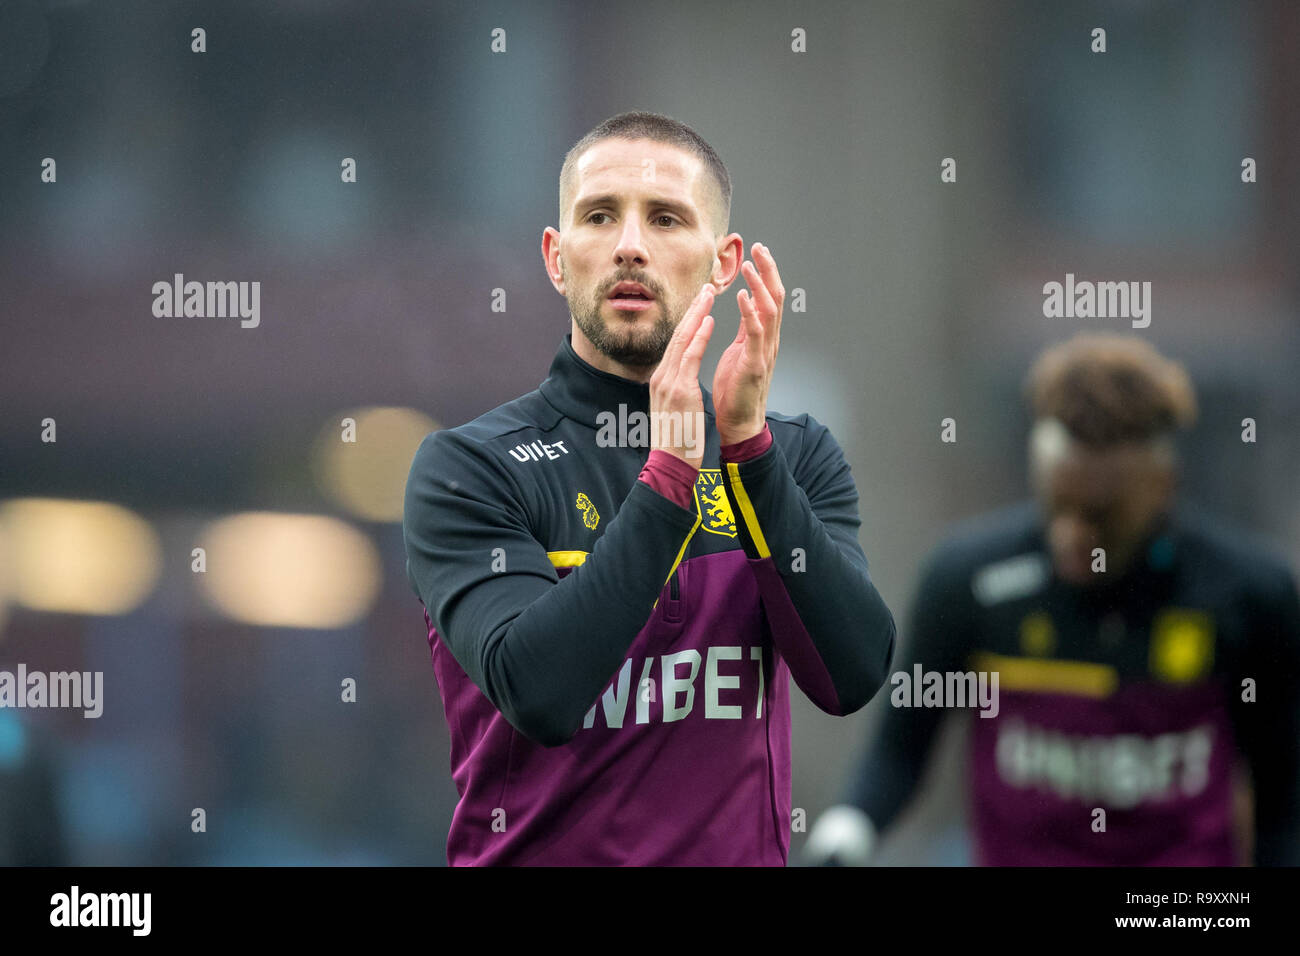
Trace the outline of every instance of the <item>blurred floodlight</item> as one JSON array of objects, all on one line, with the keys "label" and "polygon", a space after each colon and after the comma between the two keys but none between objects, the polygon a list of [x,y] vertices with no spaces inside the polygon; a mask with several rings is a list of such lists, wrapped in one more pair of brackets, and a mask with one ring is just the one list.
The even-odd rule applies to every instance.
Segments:
[{"label": "blurred floodlight", "polygon": [[41,611],[104,615],[125,614],[139,605],[153,589],[159,576],[161,548],[157,534],[144,519],[124,507],[106,502],[37,498],[12,499],[0,506],[0,522],[7,540],[7,559],[0,558],[6,566],[7,587],[12,603]]},{"label": "blurred floodlight", "polygon": [[368,537],[343,522],[328,516],[256,512],[239,514],[213,522],[203,530],[195,545],[205,548],[205,572],[197,575],[205,597],[215,608],[235,620],[256,625],[324,629],[346,627],[368,612],[380,588],[381,566],[378,553]]},{"label": "blurred floodlight", "polygon": [[0,519],[0,641],[4,638],[5,627],[9,614],[9,606],[12,599],[12,560],[3,522]]},{"label": "blurred floodlight", "polygon": [[[324,492],[350,513],[369,521],[398,522],[402,521],[405,486],[414,455],[422,439],[440,426],[426,415],[414,409],[399,407],[370,407],[339,413],[323,428],[314,450],[313,466],[317,481]],[[343,419],[352,419],[356,426],[345,429]]]}]

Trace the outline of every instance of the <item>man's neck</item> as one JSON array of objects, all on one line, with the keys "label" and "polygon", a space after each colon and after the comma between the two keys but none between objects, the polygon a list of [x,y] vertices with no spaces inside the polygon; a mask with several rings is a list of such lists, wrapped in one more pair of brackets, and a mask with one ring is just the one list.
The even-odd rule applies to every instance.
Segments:
[{"label": "man's neck", "polygon": [[[1128,553],[1123,555],[1118,563],[1112,562],[1105,577],[1098,580],[1106,585],[1127,584],[1133,576],[1146,573],[1152,569],[1151,549],[1157,538],[1166,533],[1170,527],[1171,513],[1167,509],[1155,517],[1135,540]],[[1099,593],[1105,593],[1105,586],[1094,589]]]},{"label": "man's neck", "polygon": [[575,354],[588,364],[597,369],[638,383],[648,383],[657,366],[631,366],[623,364],[599,351],[573,322],[571,340]]}]

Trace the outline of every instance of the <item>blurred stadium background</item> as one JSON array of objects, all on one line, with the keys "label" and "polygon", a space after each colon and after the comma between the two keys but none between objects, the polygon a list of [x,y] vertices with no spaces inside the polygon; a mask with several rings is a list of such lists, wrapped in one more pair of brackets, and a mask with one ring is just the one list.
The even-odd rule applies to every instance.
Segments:
[{"label": "blurred stadium background", "polygon": [[[454,800],[447,737],[418,602],[406,583],[399,514],[406,472],[418,439],[532,389],[543,378],[569,318],[540,264],[541,229],[557,222],[557,178],[565,150],[605,116],[645,108],[689,122],[719,151],[734,177],[733,230],[772,246],[787,288],[806,289],[807,313],[787,313],[771,408],[821,418],[844,445],[861,492],[862,538],[875,580],[904,628],[916,567],[950,521],[1026,495],[1020,381],[1036,351],[1083,328],[1127,332],[1125,319],[1043,319],[1041,285],[1065,277],[1153,282],[1153,322],[1142,333],[1193,372],[1203,417],[1186,444],[1186,495],[1300,553],[1299,298],[1300,7],[1287,2],[841,3],[370,4],[298,1],[263,4],[0,2],[0,669],[103,671],[104,716],[88,721],[77,711],[0,711],[0,819],[59,820],[59,827],[0,841],[3,862],[258,864],[441,863]],[[794,804],[813,818],[835,799],[887,694],[848,720],[829,718],[795,693]],[[966,863],[958,733],[950,733],[922,799],[887,842],[881,863]],[[154,318],[152,285],[178,272],[193,280],[261,281],[261,326],[244,330],[235,319]],[[716,311],[724,331],[738,322],[733,288]],[[958,183],[938,182],[943,157],[958,159]],[[940,419],[958,420],[957,444],[938,441]],[[1108,53],[1089,52],[1094,26],[1107,29]],[[1258,420],[1259,443],[1241,443],[1240,422]],[[207,30],[207,53],[189,52],[192,28]],[[1245,156],[1258,161],[1259,183],[1240,182]],[[40,181],[42,158],[57,159],[57,184]],[[342,158],[356,158],[357,183],[340,182]],[[493,28],[507,30],[507,53],[489,52]],[[807,30],[807,53],[790,52],[792,29]],[[357,703],[340,702],[343,679],[357,680]],[[508,291],[507,312],[490,310],[494,288]],[[345,417],[357,421],[357,442],[339,440]],[[191,810],[202,807],[207,833],[191,833]],[[206,548],[207,572],[191,570],[195,547]],[[45,418],[56,420],[57,442],[40,441]]]}]

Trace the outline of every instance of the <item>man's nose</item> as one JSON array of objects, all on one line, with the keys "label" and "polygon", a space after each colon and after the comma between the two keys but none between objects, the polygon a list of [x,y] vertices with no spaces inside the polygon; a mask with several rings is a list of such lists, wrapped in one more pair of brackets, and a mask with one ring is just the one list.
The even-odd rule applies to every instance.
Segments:
[{"label": "man's nose", "polygon": [[1096,538],[1096,529],[1087,522],[1076,516],[1062,516],[1057,518],[1055,525],[1056,538],[1061,545],[1070,548],[1079,548],[1091,543]]},{"label": "man's nose", "polygon": [[624,224],[619,236],[619,240],[614,252],[614,257],[616,265],[625,265],[630,264],[645,265],[648,258],[648,252],[645,245],[644,234],[639,224],[634,219],[628,221]]}]

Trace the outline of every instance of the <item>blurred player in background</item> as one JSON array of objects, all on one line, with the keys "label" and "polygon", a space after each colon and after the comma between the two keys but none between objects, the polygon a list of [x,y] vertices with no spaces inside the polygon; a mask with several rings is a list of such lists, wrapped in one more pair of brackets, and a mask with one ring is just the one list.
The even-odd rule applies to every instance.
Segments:
[{"label": "blurred player in background", "polygon": [[[1045,352],[1033,367],[1025,390],[1036,419],[1029,445],[1035,500],[961,526],[928,557],[910,614],[910,638],[894,676],[971,671],[998,672],[998,707],[970,714],[969,805],[978,864],[987,865],[1234,865],[1251,858],[1259,865],[1300,864],[1300,602],[1289,566],[1239,531],[1216,526],[1175,506],[1177,471],[1173,434],[1196,418],[1194,391],[1184,370],[1139,339],[1082,334]],[[844,803],[823,813],[806,842],[804,861],[813,864],[861,865],[913,794],[946,708],[922,706],[896,690]],[[1234,829],[1233,777],[1239,761],[1248,766],[1253,782],[1254,840],[1240,841]]]}]

